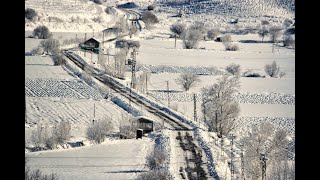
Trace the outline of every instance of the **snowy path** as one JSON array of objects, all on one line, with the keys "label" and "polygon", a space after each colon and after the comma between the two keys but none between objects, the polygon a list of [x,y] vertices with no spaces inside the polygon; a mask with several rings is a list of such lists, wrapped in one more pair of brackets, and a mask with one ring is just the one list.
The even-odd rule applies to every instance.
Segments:
[{"label": "snowy path", "polygon": [[145,165],[144,159],[146,154],[153,148],[154,143],[152,139],[148,138],[144,138],[138,140],[134,139],[124,140],[107,140],[101,144],[64,150],[53,150],[51,151],[27,153],[26,156],[29,157],[28,165],[32,168],[38,168],[45,173],[57,173],[61,179],[70,180],[74,179],[81,180],[87,180],[92,179],[96,180],[103,179],[132,179],[136,178],[138,174],[146,171],[149,169]]}]

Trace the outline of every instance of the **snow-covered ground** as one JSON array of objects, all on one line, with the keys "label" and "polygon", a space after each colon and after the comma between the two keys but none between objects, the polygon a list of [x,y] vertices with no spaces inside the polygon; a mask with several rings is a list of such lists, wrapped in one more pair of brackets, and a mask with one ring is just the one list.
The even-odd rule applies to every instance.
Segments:
[{"label": "snow-covered ground", "polygon": [[40,169],[44,173],[56,173],[59,177],[59,179],[72,180],[78,179],[79,180],[103,180],[108,179],[112,180],[123,179],[134,179],[141,173],[148,171],[148,169],[145,165],[145,156],[154,148],[154,142],[151,138],[144,137],[143,139],[113,140],[107,140],[100,144],[96,145],[64,150],[56,150],[37,152],[28,153],[25,155],[29,158],[28,165],[32,168]]}]

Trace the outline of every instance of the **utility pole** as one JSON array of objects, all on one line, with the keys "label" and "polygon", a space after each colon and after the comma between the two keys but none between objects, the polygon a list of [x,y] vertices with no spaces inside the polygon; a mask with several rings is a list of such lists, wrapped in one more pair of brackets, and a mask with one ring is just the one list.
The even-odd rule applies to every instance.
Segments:
[{"label": "utility pole", "polygon": [[243,151],[244,151],[241,146],[241,152],[240,156],[241,160],[241,176],[243,180],[245,180],[244,168],[244,164]]},{"label": "utility pole", "polygon": [[233,155],[233,144],[235,136],[232,134],[231,135],[231,155],[230,153],[231,160],[230,165],[231,175],[231,179],[234,179],[234,170]]},{"label": "utility pole", "polygon": [[[196,123],[197,119],[197,112],[196,107],[197,109],[196,104],[196,94],[193,94],[194,108],[194,120]],[[200,127],[200,119],[199,121],[199,129]]]},{"label": "utility pole", "polygon": [[93,116],[93,123],[94,125],[95,117],[95,103],[94,103]]},{"label": "utility pole", "polygon": [[272,43],[272,53],[274,53],[274,43]]},{"label": "utility pole", "polygon": [[148,74],[147,72],[146,75],[146,80],[145,78],[146,82],[146,90],[145,91],[147,96],[147,90],[148,92],[147,86]]},{"label": "utility pole", "polygon": [[260,156],[260,160],[262,172],[262,180],[266,180],[266,161],[267,159],[265,154],[261,153]]},{"label": "utility pole", "polygon": [[107,50],[108,63],[109,66],[109,47]]},{"label": "utility pole", "polygon": [[[86,50],[84,48],[84,55],[86,58]],[[86,40],[86,34],[85,32],[85,36],[84,43]]]},{"label": "utility pole", "polygon": [[167,85],[167,91],[168,103],[168,107],[170,107],[170,103],[169,90],[169,81],[166,81]]},{"label": "utility pole", "polygon": [[131,88],[135,88],[136,78],[135,72],[136,70],[135,71],[136,61],[136,51],[134,48],[133,51],[131,54],[132,59],[131,64],[132,75],[131,82]]},{"label": "utility pole", "polygon": [[102,48],[104,51],[104,32],[102,31],[103,36],[102,45],[103,43],[103,48]]}]

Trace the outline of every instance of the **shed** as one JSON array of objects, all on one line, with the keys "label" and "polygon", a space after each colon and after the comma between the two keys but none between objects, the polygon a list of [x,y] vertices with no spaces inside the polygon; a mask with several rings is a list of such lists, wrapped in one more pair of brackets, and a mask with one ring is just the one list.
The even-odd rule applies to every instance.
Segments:
[{"label": "shed", "polygon": [[93,37],[84,42],[79,44],[79,47],[84,50],[90,50],[96,53],[99,53],[99,50],[102,44],[101,41]]},{"label": "shed", "polygon": [[137,125],[139,126],[136,128],[141,129],[142,129],[144,134],[147,133],[154,131],[154,120],[150,119],[149,117],[143,116],[140,116],[136,117],[136,119],[138,123]]}]

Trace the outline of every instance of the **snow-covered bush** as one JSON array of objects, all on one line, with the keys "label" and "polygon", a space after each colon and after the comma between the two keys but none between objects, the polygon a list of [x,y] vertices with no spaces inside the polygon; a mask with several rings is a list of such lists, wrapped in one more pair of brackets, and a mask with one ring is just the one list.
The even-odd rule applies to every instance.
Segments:
[{"label": "snow-covered bush", "polygon": [[29,167],[25,167],[25,180],[57,180],[59,179],[57,175],[53,173],[52,173],[48,175],[42,173],[39,169],[33,170],[32,171]]},{"label": "snow-covered bush", "polygon": [[122,125],[122,122],[119,128],[120,132],[120,135],[124,136],[122,137],[126,139],[131,139],[136,137],[137,123],[135,122],[131,122],[123,124]]},{"label": "snow-covered bush", "polygon": [[44,53],[43,48],[39,46],[38,46],[34,48],[29,52],[33,55],[40,55]]},{"label": "snow-covered bush", "polygon": [[182,35],[183,43],[183,47],[186,49],[192,49],[197,48],[198,45],[200,40],[202,39],[202,32],[196,29],[188,28]]},{"label": "snow-covered bush", "polygon": [[70,122],[64,120],[54,126],[52,131],[52,135],[53,134],[55,138],[57,143],[59,143],[62,147],[63,145],[71,136],[71,126]]},{"label": "snow-covered bush", "polygon": [[228,72],[233,75],[239,75],[240,73],[240,65],[232,63],[232,64],[229,65],[225,68],[227,72]]},{"label": "snow-covered bush", "polygon": [[280,67],[274,60],[272,64],[266,64],[265,66],[265,70],[266,74],[270,76],[271,77],[276,77],[278,75],[280,68]]},{"label": "snow-covered bush", "polygon": [[234,43],[226,42],[227,43],[223,43],[225,47],[225,50],[228,51],[235,51],[239,50],[239,49],[238,45]]},{"label": "snow-covered bush", "polygon": [[230,34],[227,34],[221,37],[221,42],[226,43],[233,41],[232,40],[232,38]]},{"label": "snow-covered bush", "polygon": [[146,166],[151,170],[158,170],[164,167],[164,163],[165,163],[167,158],[167,154],[161,150],[157,148],[155,148],[154,151],[151,152],[147,155],[146,160]]},{"label": "snow-covered bush", "polygon": [[56,53],[52,55],[52,59],[55,66],[57,66],[65,64],[65,60],[63,55],[60,53]]},{"label": "snow-covered bush", "polygon": [[151,170],[153,171],[149,171],[146,173],[141,173],[141,175],[140,175],[135,179],[138,180],[156,180],[154,179],[159,180],[166,180],[170,179],[169,176],[170,178],[169,172],[166,170]]},{"label": "snow-covered bush", "polygon": [[265,27],[263,26],[260,30],[259,28],[258,34],[261,38],[262,36],[262,42],[264,38],[264,37],[268,35],[269,34],[269,30]]},{"label": "snow-covered bush", "polygon": [[283,46],[287,47],[291,47],[289,46],[294,47],[295,45],[295,40],[292,35],[286,35],[284,38],[283,42]]},{"label": "snow-covered bush", "polygon": [[47,54],[54,54],[58,52],[60,48],[60,44],[59,40],[55,39],[54,39],[50,37],[51,38],[45,39],[47,40],[42,40],[40,43],[40,45]]},{"label": "snow-covered bush", "polygon": [[27,8],[26,10],[25,8],[25,18],[30,19],[28,20],[33,21],[37,15],[36,11],[35,10],[31,8]]},{"label": "snow-covered bush", "polygon": [[214,40],[220,33],[219,29],[211,29],[209,30],[208,30],[207,34],[207,38],[211,39],[209,40]]},{"label": "snow-covered bush", "polygon": [[104,141],[107,134],[112,130],[112,126],[110,121],[106,120],[101,120],[97,121],[98,120],[94,121],[93,122],[87,129],[86,132],[87,138],[91,141],[99,144],[100,143]]},{"label": "snow-covered bush", "polygon": [[142,15],[141,19],[145,24],[147,29],[150,29],[152,26],[153,25],[159,22],[159,21],[156,15],[149,11],[146,11],[142,13]]},{"label": "snow-covered bush", "polygon": [[37,27],[33,30],[33,36],[38,38],[41,39],[46,39],[52,36],[52,35],[49,30],[46,26],[41,25]]}]

